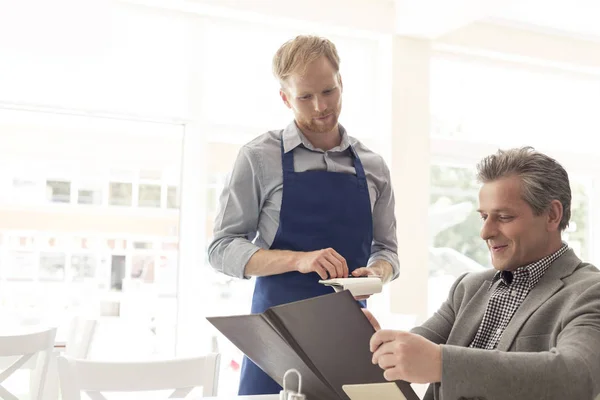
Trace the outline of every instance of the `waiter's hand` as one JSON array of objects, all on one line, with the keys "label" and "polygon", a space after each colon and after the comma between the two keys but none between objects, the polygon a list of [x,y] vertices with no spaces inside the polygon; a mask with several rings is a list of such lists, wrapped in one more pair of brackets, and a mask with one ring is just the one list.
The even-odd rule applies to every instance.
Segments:
[{"label": "waiter's hand", "polygon": [[384,378],[389,381],[403,380],[413,383],[433,383],[441,381],[442,369],[442,355],[441,346],[434,343],[419,335],[407,332],[388,330],[380,330],[372,336],[370,343],[370,349],[373,353],[372,362],[379,365],[384,371]]},{"label": "waiter's hand", "polygon": [[[356,269],[350,274],[355,277],[366,276],[377,276],[381,277],[383,283],[384,282],[381,270],[375,263],[373,266],[367,267],[361,267]],[[359,301],[368,299],[371,295],[366,295],[362,296],[356,296],[355,299]]]},{"label": "waiter's hand", "polygon": [[361,276],[379,276],[384,284],[390,281],[393,275],[393,269],[391,265],[387,261],[379,260],[372,264],[367,267],[358,268],[352,271],[352,276],[358,277]]},{"label": "waiter's hand", "polygon": [[306,274],[307,273],[316,272],[323,280],[333,278],[344,278],[348,277],[348,267],[345,259],[332,248],[328,248],[311,252],[300,253],[300,257],[297,263],[297,270],[302,273]]}]

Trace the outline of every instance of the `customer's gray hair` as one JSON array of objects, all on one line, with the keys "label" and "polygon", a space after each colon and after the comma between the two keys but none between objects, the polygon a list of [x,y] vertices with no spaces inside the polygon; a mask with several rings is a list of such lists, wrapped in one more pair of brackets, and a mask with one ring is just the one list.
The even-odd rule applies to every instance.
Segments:
[{"label": "customer's gray hair", "polygon": [[529,204],[535,215],[540,215],[547,210],[553,200],[557,200],[561,202],[563,209],[563,214],[559,226],[560,230],[564,230],[569,224],[571,213],[571,190],[567,172],[555,159],[536,151],[531,146],[506,150],[500,150],[496,153],[486,157],[477,164],[477,178],[482,184],[511,176],[519,176],[522,182],[522,199]]}]

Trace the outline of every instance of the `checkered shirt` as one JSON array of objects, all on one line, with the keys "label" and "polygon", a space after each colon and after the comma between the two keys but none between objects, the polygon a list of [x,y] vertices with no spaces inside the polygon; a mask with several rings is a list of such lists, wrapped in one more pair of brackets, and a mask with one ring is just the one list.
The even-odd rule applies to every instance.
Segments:
[{"label": "checkered shirt", "polygon": [[534,263],[519,268],[513,272],[505,271],[497,271],[488,290],[493,290],[481,323],[474,339],[469,347],[491,350],[496,348],[501,337],[512,317],[530,291],[538,282],[554,260],[566,252],[568,248],[565,243],[558,251]]}]

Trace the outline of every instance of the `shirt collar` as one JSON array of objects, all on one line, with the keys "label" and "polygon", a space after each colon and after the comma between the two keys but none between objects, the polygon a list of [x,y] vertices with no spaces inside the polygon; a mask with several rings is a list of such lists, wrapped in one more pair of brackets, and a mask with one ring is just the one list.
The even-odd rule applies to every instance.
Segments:
[{"label": "shirt collar", "polygon": [[535,262],[519,268],[513,272],[503,271],[499,271],[495,274],[490,287],[499,280],[509,287],[512,282],[519,283],[526,282],[531,290],[539,281],[543,275],[554,261],[562,255],[568,250],[567,244],[563,243],[562,247],[555,252]]},{"label": "shirt collar", "polygon": [[[323,150],[315,148],[300,130],[294,120],[283,130],[283,140],[284,152],[286,153],[301,145],[310,150],[320,152],[324,152]],[[331,152],[342,152],[348,149],[352,143],[344,127],[340,124],[338,124],[341,137],[340,145],[328,150]]]}]

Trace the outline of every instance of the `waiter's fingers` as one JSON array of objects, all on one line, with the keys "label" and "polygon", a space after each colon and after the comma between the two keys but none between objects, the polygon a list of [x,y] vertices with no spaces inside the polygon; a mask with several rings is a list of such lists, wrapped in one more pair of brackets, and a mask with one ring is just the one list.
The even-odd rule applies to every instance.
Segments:
[{"label": "waiter's fingers", "polygon": [[324,280],[328,279],[328,273],[326,269],[317,263],[316,262],[313,266],[313,271],[317,273],[320,277],[320,278]]},{"label": "waiter's fingers", "polygon": [[343,271],[342,275],[339,276],[344,278],[348,277],[348,272],[349,274],[347,263],[344,257],[342,256],[336,251],[332,248],[327,249],[331,250],[331,254],[337,259],[341,262]]},{"label": "waiter's fingers", "polygon": [[368,276],[372,273],[371,272],[368,268],[364,267],[360,267],[362,268],[358,268],[352,271],[351,275],[355,276],[356,277],[364,276]]},{"label": "waiter's fingers", "polygon": [[324,257],[320,259],[319,258],[319,263],[328,273],[330,278],[334,278],[338,277],[336,269],[334,265],[325,257]]},{"label": "waiter's fingers", "polygon": [[344,270],[342,262],[335,256],[330,253],[325,256],[325,258],[335,267],[336,275],[335,277],[339,278],[344,277]]}]

